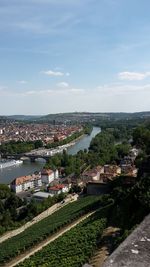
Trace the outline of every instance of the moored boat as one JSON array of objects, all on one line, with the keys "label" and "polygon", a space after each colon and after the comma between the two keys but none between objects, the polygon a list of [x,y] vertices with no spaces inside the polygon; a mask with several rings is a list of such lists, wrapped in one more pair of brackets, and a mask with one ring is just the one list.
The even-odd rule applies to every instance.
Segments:
[{"label": "moored boat", "polygon": [[0,169],[1,169],[14,166],[24,163],[23,162],[22,160],[11,160],[9,161],[1,161],[0,164]]}]

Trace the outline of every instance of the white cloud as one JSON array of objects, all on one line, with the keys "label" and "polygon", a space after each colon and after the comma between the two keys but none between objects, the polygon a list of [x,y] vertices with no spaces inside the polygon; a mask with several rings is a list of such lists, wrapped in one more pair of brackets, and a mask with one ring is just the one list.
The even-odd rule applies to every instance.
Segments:
[{"label": "white cloud", "polygon": [[[6,89],[0,92],[0,103],[1,113],[7,114],[9,105],[10,108],[9,113],[13,114],[14,112],[17,113],[32,114],[47,113],[69,112],[77,110],[77,111],[110,112],[114,111],[119,112],[123,111],[130,112],[146,110],[150,110],[150,84],[141,85],[134,85],[132,84],[124,85],[120,83],[114,84],[108,84],[102,85],[96,88],[87,88],[85,89],[73,87],[65,88],[44,88],[25,90],[15,90]],[[40,106],[40,111],[37,111],[37,106]],[[7,100],[8,105],[5,105]]]},{"label": "white cloud", "polygon": [[68,88],[69,86],[70,85],[66,82],[61,82],[57,84],[58,87],[63,88]]},{"label": "white cloud", "polygon": [[32,90],[28,91],[23,94],[24,96],[37,95],[41,95],[53,93],[53,90],[49,89],[47,90],[39,90],[35,91],[37,90]]},{"label": "white cloud", "polygon": [[70,76],[70,73],[68,72],[65,73],[60,71],[46,70],[48,71],[41,71],[41,73],[42,73],[49,76],[53,77],[57,77],[58,76],[59,77],[64,76],[68,76],[66,77]]},{"label": "white cloud", "polygon": [[136,81],[136,80],[138,81],[143,80],[148,77],[150,76],[150,72],[141,73],[139,72],[131,72],[125,71],[127,72],[120,72],[118,75],[119,79],[121,80],[125,80]]},{"label": "white cloud", "polygon": [[128,85],[116,84],[105,84],[107,85],[99,86],[93,91],[96,91],[104,95],[128,95],[128,96],[133,93],[143,92],[143,93],[147,91],[148,92],[150,92],[150,84],[142,85],[134,85],[126,84]]},{"label": "white cloud", "polygon": [[27,84],[27,81],[23,80],[19,80],[18,82],[17,80],[17,83],[22,84]]},{"label": "white cloud", "polygon": [[60,89],[54,90],[49,89],[37,90],[31,90],[27,91],[24,93],[18,93],[16,94],[22,96],[26,96],[37,95],[35,96],[41,95],[45,96],[50,94],[54,96],[56,96],[66,94],[66,95],[71,94],[81,94],[79,93],[83,94],[85,91],[84,89],[78,88],[71,88],[65,87]]},{"label": "white cloud", "polygon": [[42,71],[41,73],[45,74],[45,75],[57,77],[58,76],[64,76],[64,73],[59,71],[55,71],[49,70],[47,71]]},{"label": "white cloud", "polygon": [[72,88],[68,91],[75,93],[84,93],[85,91],[85,89],[79,88]]}]

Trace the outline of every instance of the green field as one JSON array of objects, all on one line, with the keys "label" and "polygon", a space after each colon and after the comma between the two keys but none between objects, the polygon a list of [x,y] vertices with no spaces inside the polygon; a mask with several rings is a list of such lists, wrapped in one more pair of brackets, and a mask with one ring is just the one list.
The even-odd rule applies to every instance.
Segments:
[{"label": "green field", "polygon": [[59,230],[60,229],[64,226],[69,224],[81,216],[99,207],[107,202],[107,197],[105,202],[101,196],[87,196],[75,202],[69,204],[59,210],[51,215],[30,227],[28,228],[23,232],[7,240],[0,244],[0,266],[3,266],[4,263],[9,261],[26,250],[32,247],[36,244],[40,242]]},{"label": "green field", "polygon": [[107,220],[99,214],[99,218],[92,215],[88,218],[62,236],[57,239],[32,256],[28,259],[16,266],[19,267],[56,267],[60,266],[61,267],[79,267],[86,263],[93,254],[97,247],[97,243],[106,227]]}]

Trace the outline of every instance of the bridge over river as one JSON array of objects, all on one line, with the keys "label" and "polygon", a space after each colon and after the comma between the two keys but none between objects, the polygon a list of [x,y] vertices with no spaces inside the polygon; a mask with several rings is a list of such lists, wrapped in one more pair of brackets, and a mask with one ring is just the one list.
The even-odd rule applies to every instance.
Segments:
[{"label": "bridge over river", "polygon": [[26,159],[30,159],[31,162],[35,162],[38,159],[44,159],[47,163],[49,160],[49,159],[52,155],[53,154],[46,152],[48,153],[38,153],[38,151],[32,153],[31,152],[29,153],[13,154],[1,154],[1,158],[6,159],[22,160]]},{"label": "bridge over river", "polygon": [[29,152],[17,154],[1,154],[1,158],[9,159],[13,159],[18,160],[22,159],[22,160],[27,158],[30,159],[31,162],[35,162],[36,159],[43,159],[47,162],[48,162],[50,157],[54,156],[56,154],[63,153],[64,150],[67,150],[67,148],[75,144],[76,143],[71,142],[71,143],[56,147],[57,148],[50,149],[42,148],[33,150]]},{"label": "bridge over river", "polygon": [[[30,174],[35,172],[36,171],[40,171],[43,167],[45,163],[41,160],[36,160],[39,159],[43,159],[47,161],[48,161],[51,156],[54,154],[50,153],[54,149],[47,149],[41,148],[41,149],[30,151],[32,152],[13,155],[2,155],[2,158],[15,159],[20,159],[24,160],[23,164],[21,164],[8,168],[6,168],[0,169],[0,183],[4,183],[7,184],[11,182],[14,178]],[[101,131],[102,130],[98,127],[93,127],[93,130],[90,135],[86,135],[84,136],[80,139],[73,145],[67,147],[67,152],[69,155],[73,155],[77,154],[80,150],[88,149],[91,141],[93,137]],[[29,159],[30,160],[25,160],[25,159]],[[64,148],[65,147],[63,147],[62,152]],[[59,152],[57,151],[57,153],[61,153]],[[46,150],[44,151],[41,150]]]},{"label": "bridge over river", "polygon": [[13,154],[11,155],[1,155],[1,158],[6,159],[10,159],[19,160],[28,159],[26,158],[30,159],[31,162],[35,162],[37,158],[38,159],[43,159],[47,162],[48,162],[50,157],[52,156],[50,155],[45,155],[29,154]]}]

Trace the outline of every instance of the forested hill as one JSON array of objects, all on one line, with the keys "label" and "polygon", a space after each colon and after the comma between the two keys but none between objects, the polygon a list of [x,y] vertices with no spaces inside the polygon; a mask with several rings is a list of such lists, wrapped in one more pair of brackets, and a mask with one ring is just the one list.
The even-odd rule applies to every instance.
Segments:
[{"label": "forested hill", "polygon": [[99,120],[119,120],[126,119],[124,120],[141,119],[145,119],[150,118],[150,111],[147,111],[143,112],[130,113],[120,112],[103,112],[105,113],[99,112],[78,112],[62,113],[43,115],[33,116],[35,115],[18,115],[4,116],[0,116],[0,120],[3,119],[15,120],[26,121],[54,121],[58,122],[65,121],[89,121],[94,120],[92,121]]},{"label": "forested hill", "polygon": [[150,117],[150,112],[148,111],[146,112],[128,113],[122,113],[124,112],[116,113],[103,113],[97,112],[99,113],[89,112],[83,112],[65,113],[53,114],[49,114],[45,116],[41,116],[40,120],[53,120],[58,119],[75,120],[86,120],[90,118],[95,119],[118,119],[126,119],[139,118],[143,118]]}]

